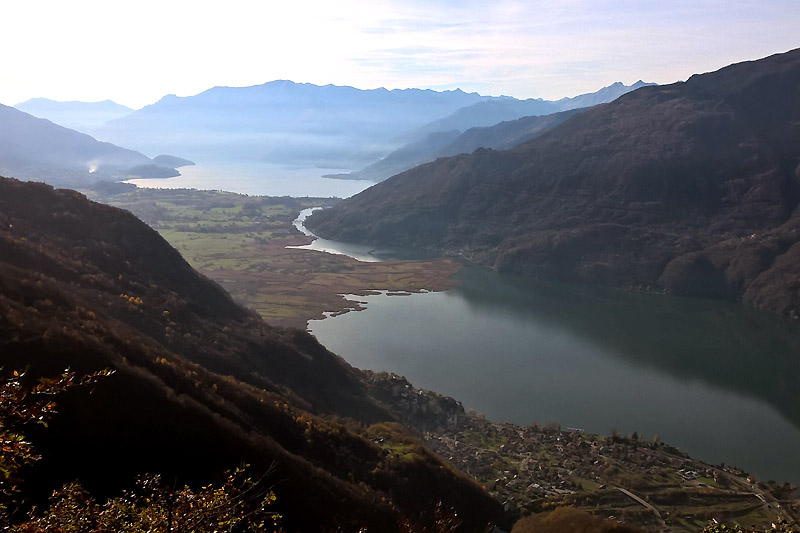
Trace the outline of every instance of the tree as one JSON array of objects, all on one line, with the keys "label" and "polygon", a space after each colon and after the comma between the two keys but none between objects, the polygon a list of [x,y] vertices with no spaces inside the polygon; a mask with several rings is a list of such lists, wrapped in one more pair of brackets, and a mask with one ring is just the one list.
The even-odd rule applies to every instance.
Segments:
[{"label": "tree", "polygon": [[14,371],[7,377],[0,379],[0,521],[6,522],[8,518],[9,506],[14,504],[14,498],[18,494],[22,481],[19,475],[21,469],[39,459],[32,445],[23,435],[24,428],[32,424],[46,425],[48,420],[55,412],[54,396],[71,387],[90,384],[113,372],[106,370],[77,378],[75,373],[67,369],[58,377],[40,379],[34,386],[25,386],[26,377],[25,372]]},{"label": "tree", "polygon": [[14,528],[18,533],[59,533],[67,531],[103,532],[114,531],[143,532],[240,532],[251,531],[256,532],[277,531],[282,517],[268,508],[275,502],[274,492],[263,487],[263,479],[255,480],[248,476],[245,468],[239,468],[228,474],[224,482],[218,486],[208,485],[196,490],[186,486],[176,491],[156,475],[143,476],[138,481],[134,490],[100,504],[77,483],[69,484],[53,495],[49,509],[43,513],[32,512],[33,517],[29,521]]},{"label": "tree", "polygon": [[753,532],[764,533],[796,533],[800,532],[800,529],[789,524],[782,520],[776,524],[772,524],[772,527],[768,529],[760,529],[750,528],[746,529],[739,525],[731,525],[720,523],[710,523],[704,528],[702,533],[749,533]]},{"label": "tree", "polygon": [[277,531],[281,517],[268,509],[275,502],[275,494],[264,483],[266,475],[257,480],[250,477],[244,467],[230,472],[219,486],[209,485],[194,490],[187,486],[177,489],[164,483],[158,475],[142,476],[134,490],[100,504],[76,482],[68,484],[53,494],[49,508],[42,512],[35,508],[31,510],[27,521],[12,524],[10,517],[18,505],[15,500],[22,483],[19,470],[39,459],[31,443],[24,437],[23,430],[30,424],[46,424],[56,411],[54,396],[74,386],[87,385],[113,373],[107,370],[77,378],[74,372],[66,369],[59,377],[41,379],[33,386],[25,385],[32,380],[18,370],[0,381],[0,529],[23,533],[46,532],[105,532],[110,531],[151,532],[191,531],[199,533],[217,531]]}]

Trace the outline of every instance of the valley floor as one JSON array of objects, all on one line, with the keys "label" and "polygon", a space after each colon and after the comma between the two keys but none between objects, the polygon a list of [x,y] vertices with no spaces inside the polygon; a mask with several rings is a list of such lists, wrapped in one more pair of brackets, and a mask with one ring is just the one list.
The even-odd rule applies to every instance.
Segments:
[{"label": "valley floor", "polygon": [[[465,413],[458,403],[449,399],[447,422],[434,428],[407,421],[420,430],[420,439],[458,470],[473,478],[511,511],[521,516],[566,505],[657,531],[700,531],[712,518],[750,526],[766,527],[782,519],[791,524],[800,519],[800,501],[790,486],[763,483],[732,467],[712,466],[690,458],[674,447],[630,437],[589,435],[577,429],[563,430],[555,425],[525,427],[491,421],[474,413]],[[460,266],[449,259],[363,263],[344,256],[288,247],[311,242],[291,225],[301,209],[329,205],[335,200],[255,197],[208,191],[138,189],[109,194],[85,191],[91,198],[127,209],[156,229],[195,268],[221,285],[240,302],[257,311],[271,325],[304,328],[308,320],[361,308],[359,303],[342,295],[365,295],[373,291],[411,292],[445,290],[457,283],[450,278]],[[417,390],[400,376],[384,375],[375,386],[384,388],[384,400],[402,410],[412,406],[425,412],[430,406],[419,406],[428,396],[442,399],[435,394]]]},{"label": "valley floor", "polygon": [[256,311],[271,325],[304,329],[310,320],[363,308],[358,302],[344,296],[364,295],[374,291],[409,292],[444,290],[458,283],[450,278],[460,268],[457,263],[448,259],[370,263],[360,262],[349,257],[287,247],[308,244],[312,239],[299,233],[292,224],[301,209],[329,206],[335,199],[253,197],[225,192],[185,190],[136,189],[112,194],[85,191],[90,198],[129,210],[160,233],[197,270],[220,284],[238,301]]}]

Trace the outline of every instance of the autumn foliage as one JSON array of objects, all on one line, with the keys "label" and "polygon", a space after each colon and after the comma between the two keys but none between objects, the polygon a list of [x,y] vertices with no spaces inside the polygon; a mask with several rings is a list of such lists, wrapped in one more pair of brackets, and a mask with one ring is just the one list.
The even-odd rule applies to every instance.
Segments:
[{"label": "autumn foliage", "polygon": [[249,477],[244,468],[234,469],[220,485],[206,485],[195,491],[187,486],[176,488],[166,483],[157,475],[147,475],[139,479],[134,490],[100,503],[77,482],[67,484],[52,495],[49,507],[43,510],[33,508],[23,513],[22,502],[16,500],[23,483],[22,469],[41,458],[21,431],[33,424],[46,425],[56,412],[56,395],[72,387],[90,385],[113,372],[107,370],[79,377],[72,371],[66,370],[56,377],[39,379],[34,385],[27,385],[25,381],[31,381],[24,372],[14,371],[0,383],[0,529],[28,533],[40,532],[95,531],[167,532],[172,531],[275,531],[280,522],[280,515],[268,509],[275,502],[275,495],[266,483],[267,475],[257,480]]}]

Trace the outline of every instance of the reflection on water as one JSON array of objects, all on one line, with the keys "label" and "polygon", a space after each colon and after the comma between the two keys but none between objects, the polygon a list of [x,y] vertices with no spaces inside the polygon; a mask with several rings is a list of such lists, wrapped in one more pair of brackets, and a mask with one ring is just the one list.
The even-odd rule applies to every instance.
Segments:
[{"label": "reflection on water", "polygon": [[164,179],[135,179],[127,181],[140,187],[151,188],[186,188],[206,190],[221,190],[251,195],[309,197],[332,197],[347,198],[367,188],[372,182],[352,180],[341,180],[322,178],[323,174],[341,172],[341,169],[303,168],[285,167],[267,164],[245,163],[237,164],[228,163],[219,165],[213,164],[201,164],[179,168],[181,176]]},{"label": "reflection on water", "polygon": [[499,275],[489,271],[468,267],[461,271],[464,286],[442,293],[415,294],[404,298],[366,296],[368,310],[310,322],[309,328],[325,345],[358,367],[399,372],[417,385],[451,395],[491,417],[521,423],[557,421],[564,425],[607,434],[613,429],[659,437],[701,459],[738,465],[766,479],[800,481],[800,360],[800,332],[797,325],[735,304],[535,281]]},{"label": "reflection on water", "polygon": [[346,255],[363,262],[380,262],[382,255],[379,250],[372,247],[356,244],[344,243],[336,241],[331,241],[319,238],[304,226],[305,219],[312,213],[320,208],[303,209],[293,223],[298,230],[305,235],[315,237],[314,241],[308,245],[294,246],[287,246],[287,248],[302,249],[312,250],[340,255]]},{"label": "reflection on water", "polygon": [[411,260],[430,259],[437,256],[431,253],[399,249],[381,248],[373,246],[342,242],[319,238],[304,226],[305,219],[319,208],[310,208],[301,211],[293,223],[298,230],[305,235],[316,238],[309,245],[293,246],[287,246],[287,248],[312,250],[339,255],[345,255],[363,262],[378,262],[392,260]]}]

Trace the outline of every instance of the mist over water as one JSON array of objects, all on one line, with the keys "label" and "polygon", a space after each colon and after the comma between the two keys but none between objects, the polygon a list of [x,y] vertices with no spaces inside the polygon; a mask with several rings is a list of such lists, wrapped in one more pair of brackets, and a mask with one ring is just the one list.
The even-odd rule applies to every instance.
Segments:
[{"label": "mist over water", "polygon": [[323,178],[323,174],[342,172],[341,169],[290,167],[261,163],[219,164],[210,163],[180,168],[181,176],[165,179],[135,179],[127,181],[143,188],[188,188],[206,190],[221,190],[251,195],[310,197],[332,197],[347,198],[371,186],[372,182],[364,181],[342,180]]}]

